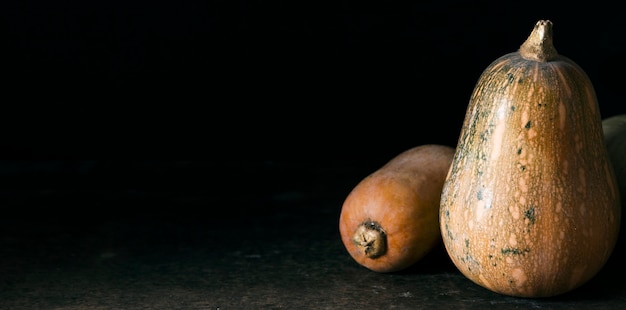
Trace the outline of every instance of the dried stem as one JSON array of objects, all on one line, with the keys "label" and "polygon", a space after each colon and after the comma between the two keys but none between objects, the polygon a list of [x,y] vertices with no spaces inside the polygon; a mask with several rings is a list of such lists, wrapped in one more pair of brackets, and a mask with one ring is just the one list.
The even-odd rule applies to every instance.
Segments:
[{"label": "dried stem", "polygon": [[523,58],[536,61],[543,62],[550,61],[558,57],[557,51],[553,45],[552,22],[548,20],[541,20],[536,23],[533,30],[527,39],[520,47],[519,52]]}]

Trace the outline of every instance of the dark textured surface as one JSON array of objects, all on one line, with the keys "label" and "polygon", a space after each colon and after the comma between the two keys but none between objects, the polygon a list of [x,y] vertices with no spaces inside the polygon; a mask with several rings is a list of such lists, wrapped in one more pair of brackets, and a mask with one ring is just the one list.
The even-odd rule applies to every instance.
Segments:
[{"label": "dark textured surface", "polygon": [[[197,162],[155,162],[127,166],[126,181],[147,185],[132,191],[106,186],[113,173],[96,172],[102,163],[95,161],[81,178],[71,178],[69,172],[55,182],[46,183],[48,190],[23,187],[2,193],[3,214],[0,224],[0,309],[365,309],[430,309],[437,308],[482,309],[493,306],[518,309],[618,309],[626,305],[625,269],[621,265],[625,257],[620,247],[602,271],[584,286],[560,296],[543,299],[525,299],[499,295],[473,284],[456,270],[442,247],[437,248],[421,261],[407,270],[392,274],[378,274],[357,265],[345,251],[338,235],[338,216],[344,196],[371,167],[346,163],[322,164],[290,163],[233,163],[216,168],[213,164]],[[201,178],[186,178],[187,182],[199,184],[198,189],[178,184],[172,176],[190,176],[184,171],[196,171],[202,174],[212,172],[223,181],[235,180],[238,173],[256,171],[256,190],[240,193],[210,190]],[[58,165],[42,162],[37,165],[22,163],[22,173],[14,174],[3,168],[5,180],[25,178],[44,167],[60,174]],[[69,190],[71,185],[82,183],[83,189]]]}]

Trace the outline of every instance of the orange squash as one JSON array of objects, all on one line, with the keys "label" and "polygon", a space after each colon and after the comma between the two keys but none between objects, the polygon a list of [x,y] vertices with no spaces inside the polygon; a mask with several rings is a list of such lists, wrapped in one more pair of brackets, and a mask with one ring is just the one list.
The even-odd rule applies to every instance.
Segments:
[{"label": "orange squash", "polygon": [[604,144],[600,113],[594,87],[583,69],[570,59],[559,54],[553,45],[553,23],[548,20],[539,20],[518,51],[504,55],[490,64],[480,76],[470,99],[452,165],[445,182],[441,197],[440,220],[443,243],[452,261],[465,276],[480,286],[501,294],[522,297],[547,297],[565,293],[586,283],[602,268],[614,249],[620,226],[620,198],[615,175]]},{"label": "orange squash", "polygon": [[414,264],[441,242],[439,226],[439,204],[442,187],[454,153],[454,148],[445,145],[427,144],[412,148],[396,156],[382,167],[359,182],[348,195],[342,206],[339,223],[339,228],[342,241],[346,249],[355,261],[373,271],[380,272],[393,272],[402,270]]}]

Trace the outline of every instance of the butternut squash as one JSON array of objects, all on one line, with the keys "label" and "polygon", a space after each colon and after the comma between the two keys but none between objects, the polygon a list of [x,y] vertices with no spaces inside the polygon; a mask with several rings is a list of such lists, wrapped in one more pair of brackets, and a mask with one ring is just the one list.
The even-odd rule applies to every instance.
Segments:
[{"label": "butternut squash", "polygon": [[621,212],[616,177],[604,144],[600,113],[594,87],[583,69],[570,59],[558,53],[553,44],[553,23],[548,20],[539,20],[519,51],[503,55],[490,64],[480,76],[470,99],[453,160],[442,191],[440,210],[440,225],[444,246],[452,261],[462,274],[479,285],[500,294],[521,297],[547,297],[565,293],[586,283],[602,268],[614,249],[619,231]]},{"label": "butternut squash", "polygon": [[354,260],[361,265],[375,272],[394,272],[402,270],[414,264],[441,242],[439,226],[439,204],[442,187],[454,153],[454,148],[445,145],[425,144],[405,151],[396,156],[379,169],[361,180],[351,191],[343,203],[340,215],[339,228],[342,241],[346,249]]}]

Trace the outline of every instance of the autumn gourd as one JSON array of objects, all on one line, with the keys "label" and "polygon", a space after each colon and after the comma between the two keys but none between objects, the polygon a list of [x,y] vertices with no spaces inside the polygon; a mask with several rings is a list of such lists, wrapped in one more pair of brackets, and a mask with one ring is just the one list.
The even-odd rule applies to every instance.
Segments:
[{"label": "autumn gourd", "polygon": [[438,215],[441,190],[454,153],[454,148],[445,145],[427,144],[409,149],[396,156],[379,169],[367,176],[356,185],[344,200],[340,213],[339,228],[342,241],[347,251],[356,262],[372,271],[381,272],[393,272],[402,270],[414,264],[432,250],[441,240]]},{"label": "autumn gourd", "polygon": [[[615,171],[622,204],[622,213],[626,206],[626,114],[619,114],[603,119],[602,123],[605,141],[611,162]],[[622,226],[618,240],[618,246],[626,246],[626,229]]]},{"label": "autumn gourd", "polygon": [[606,144],[609,153],[609,157],[613,165],[616,175],[618,186],[619,186],[622,203],[626,202],[626,114],[618,114],[607,118],[602,121],[603,130]]},{"label": "autumn gourd", "polygon": [[547,297],[562,294],[580,286],[596,275],[611,255],[618,235],[620,223],[620,199],[615,176],[604,142],[598,103],[593,85],[583,69],[570,59],[559,54],[553,45],[552,21],[540,20],[518,51],[504,55],[490,64],[481,75],[471,96],[452,163],[441,195],[440,220],[443,243],[452,261],[462,274],[480,286],[501,294],[520,297]]}]

